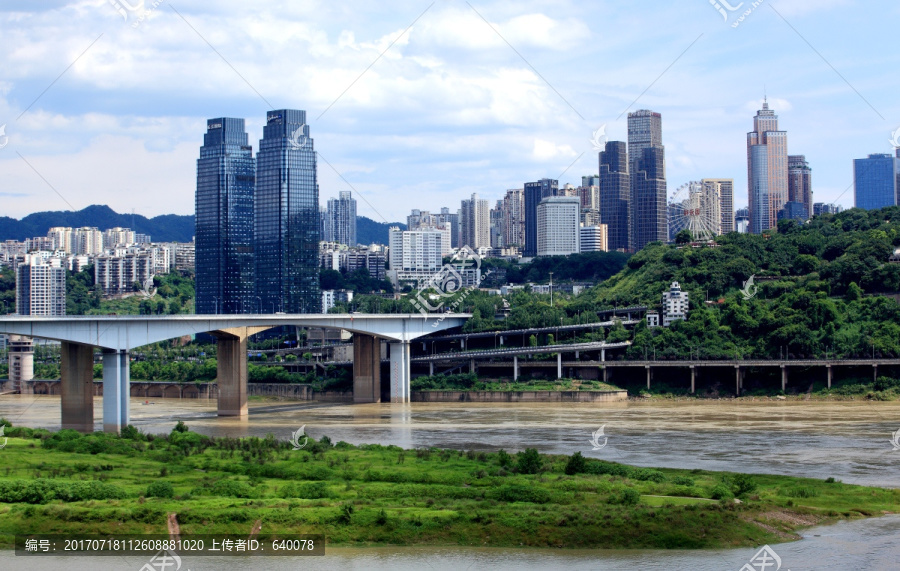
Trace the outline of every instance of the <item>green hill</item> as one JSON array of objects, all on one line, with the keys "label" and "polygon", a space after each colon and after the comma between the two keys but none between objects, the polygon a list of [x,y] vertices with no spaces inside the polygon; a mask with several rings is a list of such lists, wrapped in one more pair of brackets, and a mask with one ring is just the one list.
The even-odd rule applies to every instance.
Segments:
[{"label": "green hill", "polygon": [[154,241],[161,242],[167,241],[190,242],[194,234],[194,215],[162,215],[150,218],[141,215],[121,214],[104,205],[91,205],[79,211],[49,211],[33,213],[19,220],[8,217],[0,217],[0,240],[23,240],[37,236],[45,236],[50,227],[96,227],[103,230],[115,227],[127,227],[139,233],[149,234]]},{"label": "green hill", "polygon": [[[854,209],[838,214],[816,217],[807,224],[782,220],[777,229],[761,235],[731,234],[717,238],[718,247],[652,243],[629,259],[624,270],[591,290],[580,303],[598,307],[638,304],[660,309],[662,292],[675,280],[691,295],[691,311],[688,321],[667,329],[648,330],[644,325],[638,328],[629,357],[635,357],[656,349],[657,356],[698,356],[706,358],[775,357],[785,353],[797,357],[835,355],[849,357],[900,356],[900,303],[882,294],[900,292],[900,264],[888,262],[893,250],[900,245],[900,206],[873,211]],[[752,275],[759,291],[747,300],[740,289]]]}]

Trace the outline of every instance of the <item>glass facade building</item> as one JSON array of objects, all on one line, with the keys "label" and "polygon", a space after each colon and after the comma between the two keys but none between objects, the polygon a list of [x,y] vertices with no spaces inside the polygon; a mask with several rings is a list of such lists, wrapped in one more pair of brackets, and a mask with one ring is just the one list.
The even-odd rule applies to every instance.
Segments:
[{"label": "glass facade building", "polygon": [[628,153],[626,143],[619,141],[608,141],[605,146],[605,150],[599,153],[599,176],[600,180],[599,201],[600,222],[608,226],[608,247],[610,251],[620,250],[624,251],[629,249],[631,196]]},{"label": "glass facade building", "polygon": [[319,289],[319,263],[320,217],[315,152],[304,110],[281,109],[268,112],[257,158],[256,198],[255,207],[255,235],[257,290],[262,313],[318,313],[322,307]]},{"label": "glass facade building", "polygon": [[537,206],[545,198],[557,196],[559,192],[558,180],[545,178],[538,181],[525,183],[523,192],[524,198],[524,218],[525,244],[523,255],[528,258],[537,256],[538,242]]},{"label": "glass facade building", "polygon": [[900,186],[900,160],[888,154],[871,154],[865,159],[854,159],[854,206],[860,208],[869,210],[877,209],[898,204],[898,186]]},{"label": "glass facade building", "polygon": [[243,119],[229,118],[208,119],[207,130],[197,163],[197,182],[195,198],[196,297],[194,310],[200,314],[223,314],[253,313],[260,310],[255,291],[254,267],[254,201],[255,165]]}]

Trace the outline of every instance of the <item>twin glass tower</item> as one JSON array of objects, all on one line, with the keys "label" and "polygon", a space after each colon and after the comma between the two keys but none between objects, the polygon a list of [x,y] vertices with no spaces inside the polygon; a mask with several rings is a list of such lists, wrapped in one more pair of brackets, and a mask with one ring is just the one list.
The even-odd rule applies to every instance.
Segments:
[{"label": "twin glass tower", "polygon": [[196,313],[201,314],[276,313],[317,313],[321,306],[319,287],[318,248],[320,237],[316,156],[304,110],[281,109],[269,112],[257,156],[253,158],[243,119],[229,118],[209,119],[197,166],[196,211]]}]

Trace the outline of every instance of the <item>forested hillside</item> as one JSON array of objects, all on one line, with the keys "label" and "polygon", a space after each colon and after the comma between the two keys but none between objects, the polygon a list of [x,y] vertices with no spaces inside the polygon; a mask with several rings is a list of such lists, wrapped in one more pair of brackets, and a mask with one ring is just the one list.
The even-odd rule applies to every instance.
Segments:
[{"label": "forested hillside", "polygon": [[[716,239],[720,247],[699,247],[652,244],[630,258],[625,270],[588,292],[589,298],[580,302],[598,307],[644,304],[659,310],[662,292],[675,280],[691,295],[691,314],[688,321],[674,328],[651,331],[639,327],[630,356],[638,356],[655,349],[657,355],[697,355],[714,358],[742,356],[823,356],[827,353],[845,356],[900,355],[900,303],[882,294],[900,291],[900,264],[888,262],[893,250],[900,245],[900,206],[874,211],[853,210],[814,218],[808,225],[783,220],[776,231],[761,235],[731,234]],[[752,274],[758,291],[751,287],[747,292],[756,294],[748,300],[739,291]]]}]

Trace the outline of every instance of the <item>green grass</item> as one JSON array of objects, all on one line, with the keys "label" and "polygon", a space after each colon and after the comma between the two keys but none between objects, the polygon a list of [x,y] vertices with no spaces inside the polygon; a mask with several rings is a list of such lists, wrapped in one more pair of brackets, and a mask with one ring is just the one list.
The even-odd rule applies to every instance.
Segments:
[{"label": "green grass", "polygon": [[[694,470],[636,468],[599,460],[552,455],[491,453],[434,449],[404,450],[395,446],[332,444],[325,438],[296,451],[287,443],[270,438],[211,438],[187,431],[149,437],[129,428],[128,437],[8,427],[8,444],[0,453],[0,545],[9,547],[14,533],[166,533],[166,514],[176,513],[183,534],[212,533],[248,533],[255,520],[261,520],[267,533],[323,533],[330,545],[468,545],[603,548],[713,548],[756,545],[793,538],[797,520],[780,522],[772,532],[772,513],[789,513],[809,524],[900,511],[900,491],[865,487],[808,479],[765,475],[751,476]],[[732,493],[741,494],[742,504],[733,502]],[[726,499],[710,500],[715,490]]]}]

